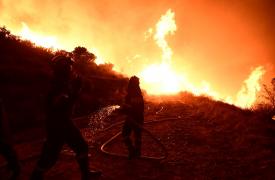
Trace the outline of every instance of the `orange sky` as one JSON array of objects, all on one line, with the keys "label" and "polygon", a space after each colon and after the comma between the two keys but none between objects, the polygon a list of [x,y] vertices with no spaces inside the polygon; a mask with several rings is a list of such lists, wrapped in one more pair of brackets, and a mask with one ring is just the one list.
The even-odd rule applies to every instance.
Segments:
[{"label": "orange sky", "polygon": [[162,52],[152,38],[145,39],[145,34],[149,28],[154,28],[160,17],[170,8],[175,14],[177,29],[174,35],[167,36],[167,40],[173,52],[172,65],[177,72],[186,74],[193,83],[198,84],[203,80],[208,81],[214,90],[225,95],[236,94],[253,68],[263,65],[267,71],[264,79],[269,79],[272,75],[275,56],[275,22],[274,18],[275,6],[272,0],[259,1],[255,0],[207,0],[144,0],[136,1],[118,0],[114,1],[110,0],[82,0],[58,1],[46,0],[42,1],[28,0],[19,0],[15,1],[5,0],[0,0],[0,24],[4,25],[14,33],[20,32],[22,28],[22,22],[26,23],[32,31],[42,35],[56,37],[61,47],[71,51],[77,45],[85,46],[89,49],[96,48],[98,52],[104,59],[113,63],[120,68],[122,72],[129,75],[138,73],[149,64],[160,62]]}]

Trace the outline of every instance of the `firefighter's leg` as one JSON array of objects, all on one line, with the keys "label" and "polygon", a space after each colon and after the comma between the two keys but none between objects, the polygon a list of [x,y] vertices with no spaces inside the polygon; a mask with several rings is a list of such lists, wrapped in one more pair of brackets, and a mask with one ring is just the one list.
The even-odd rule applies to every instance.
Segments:
[{"label": "firefighter's leg", "polygon": [[81,134],[81,133],[76,127],[72,126],[66,142],[69,146],[76,154],[76,158],[80,168],[82,177],[82,180],[87,180],[93,177],[100,176],[102,172],[98,171],[91,171],[89,168],[88,149],[88,145],[87,143]]},{"label": "firefighter's leg", "polygon": [[3,155],[7,162],[8,167],[13,173],[11,179],[15,179],[19,176],[20,172],[20,167],[16,152],[15,151],[12,146],[12,145],[9,144],[4,142],[0,142],[0,153]]},{"label": "firefighter's leg", "polygon": [[135,139],[135,155],[136,157],[140,157],[141,156],[141,152],[142,138],[142,128],[140,127],[135,127],[134,131]]},{"label": "firefighter's leg", "polygon": [[63,140],[56,137],[56,139],[52,138],[48,138],[44,144],[41,155],[33,172],[30,179],[33,180],[39,180],[43,179],[44,173],[50,169],[56,162],[58,158],[64,142]]},{"label": "firefighter's leg", "polygon": [[123,126],[122,133],[123,139],[125,144],[128,149],[128,156],[130,160],[134,155],[135,150],[130,137],[132,129],[131,125],[126,121]]}]

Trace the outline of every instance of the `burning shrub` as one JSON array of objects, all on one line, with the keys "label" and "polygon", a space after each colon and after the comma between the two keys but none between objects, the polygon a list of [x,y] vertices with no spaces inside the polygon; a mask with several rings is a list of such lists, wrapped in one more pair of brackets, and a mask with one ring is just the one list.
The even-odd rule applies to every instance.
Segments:
[{"label": "burning shrub", "polygon": [[254,112],[255,112],[263,116],[263,118],[270,119],[274,119],[275,111],[275,78],[273,78],[270,85],[263,84],[263,89],[262,93],[259,97],[260,100],[259,101],[253,108]]}]

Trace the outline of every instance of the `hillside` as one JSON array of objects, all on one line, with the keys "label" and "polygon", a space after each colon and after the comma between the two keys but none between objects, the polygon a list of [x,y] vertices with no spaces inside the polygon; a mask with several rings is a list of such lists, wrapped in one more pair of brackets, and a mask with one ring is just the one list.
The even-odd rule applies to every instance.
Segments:
[{"label": "hillside", "polygon": [[0,97],[3,97],[5,106],[9,116],[11,123],[13,129],[18,130],[31,127],[40,126],[43,124],[44,114],[44,103],[46,94],[48,91],[52,73],[51,68],[51,59],[56,54],[66,54],[75,57],[76,61],[75,65],[78,72],[81,76],[83,81],[82,93],[78,103],[77,107],[82,107],[75,110],[75,116],[84,115],[105,105],[120,101],[120,93],[122,95],[128,79],[112,71],[112,64],[103,64],[99,65],[95,64],[95,55],[87,51],[87,49],[83,47],[76,47],[73,52],[60,51],[54,52],[53,50],[35,46],[30,41],[22,40],[18,37],[13,35],[6,29],[3,26],[0,30]]},{"label": "hillside", "polygon": [[[140,159],[130,161],[123,157],[118,157],[104,154],[100,150],[101,145],[122,129],[120,125],[109,128],[112,125],[123,120],[123,116],[115,115],[107,116],[108,112],[104,108],[92,114],[88,117],[83,119],[88,120],[90,125],[81,128],[82,132],[89,143],[91,167],[98,168],[103,171],[103,175],[101,179],[219,179],[272,179],[275,177],[273,171],[275,158],[274,149],[275,123],[254,112],[246,110],[242,110],[236,107],[226,104],[220,102],[216,102],[205,97],[195,97],[189,94],[182,94],[177,101],[146,102],[145,123],[144,127],[148,130],[163,144],[165,149],[168,153],[166,159],[160,161],[156,160]],[[15,144],[24,169],[20,179],[28,179],[42,146],[42,141],[38,140],[21,140],[23,136],[28,136],[31,132],[17,135],[17,139],[22,141]],[[78,179],[80,175],[73,154],[69,148],[65,146],[58,162],[51,171],[47,174],[46,179]],[[147,133],[143,133],[143,139],[142,154],[145,156],[160,157],[164,155],[164,151]],[[126,154],[126,150],[122,142],[121,135],[112,142],[106,146],[106,150],[111,153]],[[149,123],[152,119],[158,122]],[[3,175],[5,172],[2,167],[2,171]],[[71,168],[71,172],[66,170]],[[169,119],[163,121],[164,118]]]}]

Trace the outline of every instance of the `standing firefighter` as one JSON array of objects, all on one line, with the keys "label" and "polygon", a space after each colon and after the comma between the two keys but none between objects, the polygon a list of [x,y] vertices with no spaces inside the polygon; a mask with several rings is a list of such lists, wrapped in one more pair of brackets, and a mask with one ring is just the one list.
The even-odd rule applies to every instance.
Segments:
[{"label": "standing firefighter", "polygon": [[81,133],[77,128],[72,121],[71,117],[72,111],[75,101],[77,98],[80,90],[81,84],[80,78],[74,76],[72,69],[73,62],[70,58],[63,56],[57,56],[53,58],[53,69],[54,75],[52,83],[52,87],[50,92],[47,98],[47,116],[46,123],[47,139],[44,145],[41,156],[33,173],[31,179],[35,180],[38,179],[43,179],[44,173],[52,167],[56,162],[58,158],[60,152],[62,148],[65,143],[76,153],[76,158],[80,168],[83,180],[89,179],[91,177],[100,176],[101,173],[98,171],[89,171],[88,152],[88,146]]},{"label": "standing firefighter", "polygon": [[[142,128],[144,120],[144,102],[141,90],[139,86],[139,78],[135,76],[132,76],[129,81],[127,93],[125,100],[125,104],[124,109],[127,116],[122,131],[122,135],[125,143],[128,149],[129,155],[129,159],[137,157],[140,157],[141,153],[141,146]],[[131,132],[134,131],[135,141],[134,146],[130,138]]]},{"label": "standing firefighter", "polygon": [[0,152],[4,157],[7,161],[8,168],[13,172],[13,173],[10,179],[17,179],[20,173],[20,168],[16,153],[12,146],[12,140],[11,135],[9,130],[8,119],[7,119],[3,103],[1,99],[0,100]]}]

